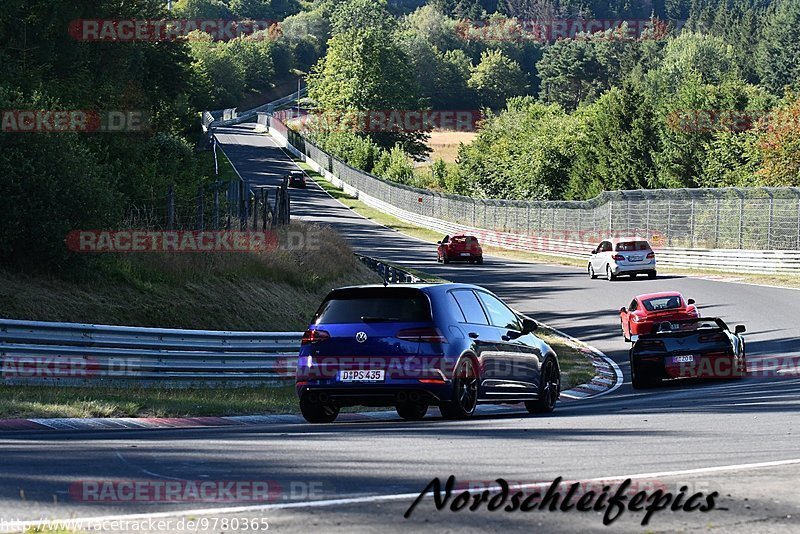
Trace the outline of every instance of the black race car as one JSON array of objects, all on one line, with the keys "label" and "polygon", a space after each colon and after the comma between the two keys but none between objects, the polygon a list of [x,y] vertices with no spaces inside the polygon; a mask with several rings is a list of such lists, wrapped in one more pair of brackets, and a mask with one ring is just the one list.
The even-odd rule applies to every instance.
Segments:
[{"label": "black race car", "polygon": [[638,389],[656,385],[665,379],[690,378],[741,378],[747,374],[745,343],[742,335],[746,330],[744,325],[737,325],[732,333],[723,320],[718,318],[691,318],[658,323],[651,334],[641,335],[633,345],[630,351],[630,362],[633,388]]}]

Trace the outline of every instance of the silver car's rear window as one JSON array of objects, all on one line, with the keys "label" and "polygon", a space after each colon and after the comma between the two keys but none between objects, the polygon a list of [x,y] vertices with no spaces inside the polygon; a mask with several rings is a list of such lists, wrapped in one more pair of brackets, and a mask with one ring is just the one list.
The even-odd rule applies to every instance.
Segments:
[{"label": "silver car's rear window", "polygon": [[621,242],[616,245],[616,251],[621,252],[646,251],[651,248],[647,241],[631,241],[629,242]]}]

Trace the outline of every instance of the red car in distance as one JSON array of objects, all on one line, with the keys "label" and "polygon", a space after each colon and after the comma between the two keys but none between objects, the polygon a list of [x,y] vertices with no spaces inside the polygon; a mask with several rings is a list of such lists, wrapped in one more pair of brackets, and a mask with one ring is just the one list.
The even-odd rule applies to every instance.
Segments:
[{"label": "red car in distance", "polygon": [[626,341],[635,341],[639,335],[653,333],[654,326],[664,321],[699,318],[700,314],[696,307],[693,299],[686,300],[679,292],[661,292],[640,295],[635,297],[628,306],[620,308],[620,317],[623,336]]},{"label": "red car in distance", "polygon": [[437,262],[441,262],[446,264],[452,261],[468,261],[471,263],[483,264],[483,260],[482,249],[476,237],[469,235],[459,234],[451,236],[446,235],[441,241],[437,242]]}]

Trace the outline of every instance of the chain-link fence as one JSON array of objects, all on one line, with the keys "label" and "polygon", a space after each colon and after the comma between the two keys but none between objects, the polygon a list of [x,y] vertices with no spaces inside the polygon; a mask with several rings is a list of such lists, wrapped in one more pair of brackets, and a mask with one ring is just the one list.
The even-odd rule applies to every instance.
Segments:
[{"label": "chain-link fence", "polygon": [[528,234],[571,241],[594,242],[610,235],[634,234],[647,236],[660,246],[695,248],[722,248],[768,250],[800,250],[800,188],[709,188],[643,190],[606,192],[588,201],[530,201],[479,199],[415,188],[391,182],[352,167],[322,150],[289,128],[273,115],[268,125],[287,137],[289,143],[346,183],[360,192],[409,212],[483,229]]}]

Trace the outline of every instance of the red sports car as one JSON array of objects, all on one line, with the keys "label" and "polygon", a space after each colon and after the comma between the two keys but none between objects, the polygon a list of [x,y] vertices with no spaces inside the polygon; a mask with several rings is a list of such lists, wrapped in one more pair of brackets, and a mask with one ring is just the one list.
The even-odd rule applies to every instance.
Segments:
[{"label": "red sports car", "polygon": [[620,317],[623,336],[626,341],[636,340],[639,335],[652,333],[655,325],[665,321],[698,318],[700,314],[696,307],[693,299],[686,300],[679,292],[663,292],[639,295],[635,297],[628,306],[620,308]]},{"label": "red sports car", "polygon": [[458,234],[460,235],[446,236],[437,243],[437,262],[442,262],[446,264],[452,261],[468,261],[471,263],[483,264],[483,260],[482,249],[476,237],[469,235]]}]

